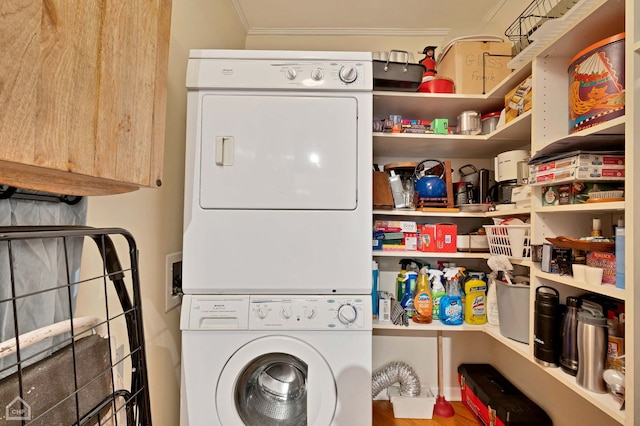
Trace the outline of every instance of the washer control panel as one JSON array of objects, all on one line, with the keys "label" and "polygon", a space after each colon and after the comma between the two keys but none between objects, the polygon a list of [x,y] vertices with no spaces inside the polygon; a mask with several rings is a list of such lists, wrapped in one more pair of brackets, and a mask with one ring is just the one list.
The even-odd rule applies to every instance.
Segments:
[{"label": "washer control panel", "polygon": [[341,296],[322,296],[310,295],[290,296],[276,295],[272,296],[250,295],[184,295],[183,300],[181,318],[181,330],[188,330],[347,330],[372,330],[371,298],[366,295]]},{"label": "washer control panel", "polygon": [[371,314],[370,299],[364,295],[350,296],[251,296],[249,306],[249,329],[283,329],[290,330],[301,329],[332,330],[365,329],[371,326]]}]

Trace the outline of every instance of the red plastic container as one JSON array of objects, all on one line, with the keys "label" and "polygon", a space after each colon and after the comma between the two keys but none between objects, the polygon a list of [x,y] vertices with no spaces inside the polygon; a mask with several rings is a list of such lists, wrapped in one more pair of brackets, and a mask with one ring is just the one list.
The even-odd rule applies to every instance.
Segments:
[{"label": "red plastic container", "polygon": [[425,81],[424,80],[418,88],[418,92],[435,93],[455,93],[455,86],[453,80],[447,78],[441,77],[443,78],[438,77]]},{"label": "red plastic container", "polygon": [[588,47],[579,53],[572,59],[568,70],[569,78],[569,133],[574,133],[624,115],[625,111],[625,101],[624,97],[625,83],[625,33],[621,33],[604,39]]}]

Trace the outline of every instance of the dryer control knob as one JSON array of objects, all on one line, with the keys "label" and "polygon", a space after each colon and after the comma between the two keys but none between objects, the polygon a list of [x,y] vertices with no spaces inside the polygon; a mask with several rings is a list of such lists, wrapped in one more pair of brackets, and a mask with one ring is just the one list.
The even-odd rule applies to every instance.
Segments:
[{"label": "dryer control knob", "polygon": [[339,76],[342,81],[346,83],[352,83],[357,79],[358,73],[356,69],[352,66],[345,66],[341,68],[339,72]]},{"label": "dryer control knob", "polygon": [[318,68],[317,68],[313,70],[311,74],[311,78],[315,81],[320,81],[323,79],[324,75],[322,69]]},{"label": "dryer control knob", "polygon": [[357,311],[354,305],[346,304],[339,307],[338,312],[338,320],[344,324],[348,325],[354,323],[357,318]]},{"label": "dryer control knob", "polygon": [[257,316],[261,319],[265,319],[267,316],[267,310],[263,307],[258,307],[256,310],[256,312]]},{"label": "dryer control knob", "polygon": [[293,80],[297,77],[297,73],[295,69],[289,68],[288,67],[285,74],[287,79],[289,80]]}]

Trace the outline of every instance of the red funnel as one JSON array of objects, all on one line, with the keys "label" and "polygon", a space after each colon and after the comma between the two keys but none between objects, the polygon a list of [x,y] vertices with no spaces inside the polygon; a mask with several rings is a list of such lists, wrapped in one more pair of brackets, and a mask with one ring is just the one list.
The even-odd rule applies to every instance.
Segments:
[{"label": "red funnel", "polygon": [[442,330],[437,330],[437,344],[438,378],[438,395],[434,407],[433,414],[436,416],[448,418],[454,416],[454,410],[452,405],[445,399],[443,389],[443,365],[442,342]]}]

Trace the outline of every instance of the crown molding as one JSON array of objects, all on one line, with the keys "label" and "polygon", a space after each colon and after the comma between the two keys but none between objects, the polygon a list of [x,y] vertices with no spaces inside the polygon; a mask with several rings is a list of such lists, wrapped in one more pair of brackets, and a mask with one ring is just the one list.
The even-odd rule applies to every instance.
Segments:
[{"label": "crown molding", "polygon": [[235,15],[245,32],[246,33],[248,32],[249,28],[248,22],[247,21],[243,10],[238,0],[232,0],[231,3],[232,8]]},{"label": "crown molding", "polygon": [[444,36],[450,33],[450,28],[409,29],[395,28],[296,28],[292,27],[286,28],[263,28],[257,27],[246,30],[248,36],[289,36],[293,35],[302,36],[352,36],[375,37],[379,36],[400,37],[433,37]]},{"label": "crown molding", "polygon": [[506,0],[498,0],[493,6],[484,16],[482,19],[482,22],[488,23],[492,21],[498,12],[504,5],[506,2]]}]

